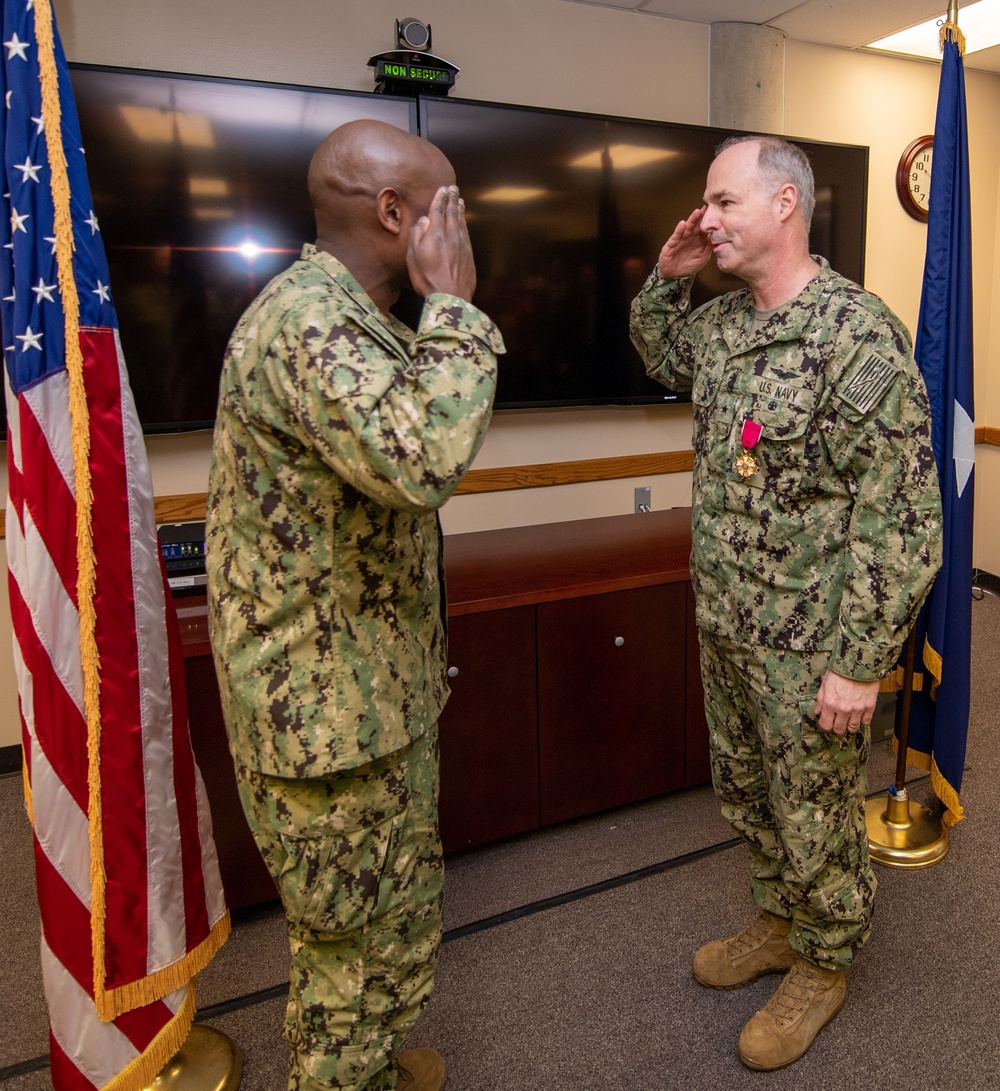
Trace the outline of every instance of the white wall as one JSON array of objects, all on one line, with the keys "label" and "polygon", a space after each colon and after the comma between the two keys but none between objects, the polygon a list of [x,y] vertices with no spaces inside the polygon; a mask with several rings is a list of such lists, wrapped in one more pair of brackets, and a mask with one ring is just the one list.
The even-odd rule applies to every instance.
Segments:
[{"label": "white wall", "polygon": [[[363,90],[374,86],[368,56],[394,46],[394,19],[409,14],[432,24],[434,51],[461,67],[454,96],[702,124],[708,124],[709,27],[560,0],[424,0],[404,11],[385,0],[293,0],[279,6],[264,0],[129,0],[53,0],[69,60]],[[936,65],[787,42],[784,117],[788,135],[871,145],[866,282],[913,328],[917,312],[925,229],[902,213],[894,194],[895,163],[913,136],[932,131],[938,72]],[[478,468],[688,449],[690,445],[690,412],[683,406],[498,413],[476,464]],[[1000,392],[990,385],[990,361],[1000,354],[1000,334],[990,320],[999,295],[991,273],[999,256],[997,238],[1000,77],[968,73],[975,220],[977,396],[1000,426]],[[456,497],[442,511],[447,533],[631,512],[633,485],[651,484],[654,509],[689,503],[690,474]],[[205,492],[207,479],[209,436],[150,437],[147,444],[157,495]],[[0,656],[0,746],[17,742],[16,695],[10,656]],[[982,524],[989,534],[980,564],[1000,573],[999,526]],[[1000,478],[1000,455],[990,451],[977,488],[982,493],[986,469]],[[10,641],[5,611],[0,617],[0,645]]]},{"label": "white wall", "polygon": [[[976,419],[979,424],[1000,428],[1000,320],[985,323],[988,341],[984,352],[982,346],[983,301],[989,306],[992,314],[1000,316],[1000,231],[994,231],[992,263],[993,281],[992,292],[988,292],[983,282],[977,279],[974,283],[974,293],[979,303],[976,308],[977,336],[977,350]],[[1000,574],[1000,482],[1000,448],[983,446],[977,449],[975,535],[975,563],[990,572]],[[977,142],[983,146],[976,150],[976,158],[988,153],[997,154],[997,141],[972,140],[973,148]],[[1000,222],[1000,186],[994,193],[994,225]],[[983,220],[977,217],[973,223],[973,237],[978,239]],[[982,120],[977,116],[976,135],[989,123],[989,114]],[[989,234],[985,233],[980,245],[985,246]]]}]

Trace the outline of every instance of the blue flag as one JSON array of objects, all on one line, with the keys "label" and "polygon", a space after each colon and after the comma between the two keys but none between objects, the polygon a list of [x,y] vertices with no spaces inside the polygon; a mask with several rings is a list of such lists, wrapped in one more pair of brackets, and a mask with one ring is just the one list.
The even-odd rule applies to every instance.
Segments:
[{"label": "blue flag", "polygon": [[970,700],[974,442],[971,230],[964,64],[952,25],[946,29],[934,138],[926,258],[914,355],[927,387],[932,415],[932,440],[940,481],[943,510],[943,566],[917,621],[916,645],[927,671],[912,696],[908,741],[910,763],[931,771],[934,790],[946,807],[944,821],[951,826],[963,818],[959,797],[965,758]]}]

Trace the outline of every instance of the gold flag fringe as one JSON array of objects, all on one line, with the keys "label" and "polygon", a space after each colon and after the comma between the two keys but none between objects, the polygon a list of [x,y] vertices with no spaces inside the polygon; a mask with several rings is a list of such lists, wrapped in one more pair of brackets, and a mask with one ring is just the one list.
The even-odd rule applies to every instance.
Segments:
[{"label": "gold flag fringe", "polygon": [[[924,767],[930,770],[933,788],[938,797],[945,804],[946,810],[943,820],[946,825],[953,826],[964,819],[964,811],[959,799],[959,794],[942,773],[931,755],[920,755],[929,763]],[[922,659],[931,675],[931,698],[936,700],[937,693],[943,674],[943,658],[925,637]],[[959,48],[964,51],[964,37],[959,43]]]},{"label": "gold flag fringe", "polygon": [[942,820],[947,825],[952,827],[964,819],[964,810],[960,802],[958,793],[947,780],[941,772],[936,763],[932,759],[931,768],[931,775],[933,788],[939,799],[945,804],[946,810]]},{"label": "gold flag fringe", "polygon": [[22,747],[22,776],[26,810],[29,821],[34,830],[33,798],[30,780],[30,774],[24,749]]},{"label": "gold flag fringe", "polygon": [[940,684],[943,672],[943,662],[942,657],[930,644],[926,637],[922,657],[925,665],[932,675],[931,688],[931,698],[936,700],[937,691]]},{"label": "gold flag fringe", "polygon": [[[195,995],[193,981],[185,999],[177,1013],[156,1036],[150,1046],[103,1087],[100,1091],[132,1091],[149,1087],[166,1064],[182,1047],[189,1033],[195,1012]],[[34,0],[37,4],[43,0]]]},{"label": "gold flag fringe", "polygon": [[957,45],[960,56],[964,56],[966,49],[966,38],[956,22],[946,21],[941,27],[939,33],[939,43],[942,53],[945,43],[950,35]]},{"label": "gold flag fringe", "polygon": [[[898,666],[894,671],[882,678],[879,685],[880,692],[893,693],[900,692],[904,685],[904,668]],[[911,688],[911,692],[920,692],[923,688],[923,672],[914,672]]]},{"label": "gold flag fringe", "polygon": [[[946,810],[942,820],[946,826],[952,827],[965,819],[964,810],[960,802],[958,793],[941,772],[932,756],[924,752],[908,747],[906,759],[907,764],[930,773],[932,785],[935,793],[945,806]],[[899,745],[898,738],[892,737],[893,753],[898,755]]]},{"label": "gold flag fringe", "polygon": [[228,909],[201,944],[176,962],[144,977],[115,988],[104,990],[100,999],[99,1012],[103,1021],[110,1021],[131,1010],[148,1005],[189,983],[193,984],[193,977],[203,969],[228,939],[231,929],[230,915]]},{"label": "gold flag fringe", "polygon": [[[908,764],[930,773],[934,791],[947,809],[942,819],[946,826],[954,826],[964,819],[964,811],[958,793],[941,772],[932,755],[908,746],[906,760]],[[930,698],[935,700],[943,670],[943,659],[925,637],[922,659],[930,675]],[[880,689],[887,692],[902,689],[902,667],[882,681]],[[899,740],[894,735],[892,741],[894,755],[899,755]],[[916,681],[923,676],[915,673],[913,691],[923,688]]]}]

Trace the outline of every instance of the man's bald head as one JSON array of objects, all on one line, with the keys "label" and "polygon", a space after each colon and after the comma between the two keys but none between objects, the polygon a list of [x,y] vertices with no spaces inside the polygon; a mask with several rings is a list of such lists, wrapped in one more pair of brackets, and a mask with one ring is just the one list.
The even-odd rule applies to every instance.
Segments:
[{"label": "man's bald head", "polygon": [[360,120],[342,125],[327,137],[313,155],[308,174],[309,193],[315,211],[319,236],[331,239],[377,228],[376,199],[384,190],[393,190],[418,216],[425,214],[431,198],[438,187],[455,183],[454,171],[444,154],[429,142],[386,123],[372,120]]}]

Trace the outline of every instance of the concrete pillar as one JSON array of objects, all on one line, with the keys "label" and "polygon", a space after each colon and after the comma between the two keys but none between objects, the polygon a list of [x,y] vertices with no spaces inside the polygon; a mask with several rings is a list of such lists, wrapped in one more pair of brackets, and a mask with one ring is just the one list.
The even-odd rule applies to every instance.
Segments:
[{"label": "concrete pillar", "polygon": [[784,131],[784,34],[770,27],[738,22],[717,22],[710,25],[710,87],[709,124],[714,127],[778,134]]}]

